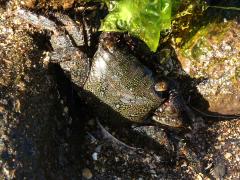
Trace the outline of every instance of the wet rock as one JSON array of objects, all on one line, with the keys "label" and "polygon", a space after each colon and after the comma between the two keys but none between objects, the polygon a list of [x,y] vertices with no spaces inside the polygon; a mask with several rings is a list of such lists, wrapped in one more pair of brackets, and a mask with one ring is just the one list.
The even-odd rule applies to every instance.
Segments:
[{"label": "wet rock", "polygon": [[[240,177],[239,169],[240,163],[238,160],[237,162],[238,156],[240,153],[240,148],[239,144],[240,140],[240,132],[239,128],[240,123],[239,118],[238,120],[219,122],[208,128],[208,134],[206,138],[208,144],[210,145],[208,149],[208,153],[205,158],[208,162],[208,164],[212,164],[210,168],[210,173],[213,177],[217,178],[232,179]],[[217,137],[221,136],[221,138],[217,138],[213,141],[212,137]]]},{"label": "wet rock", "polygon": [[[146,143],[142,147],[141,151],[137,152],[130,150],[121,151],[117,150],[95,138],[94,121],[89,122],[87,132],[88,138],[82,142],[81,134],[84,130],[83,128],[76,126],[76,119],[68,117],[68,114],[71,110],[71,106],[65,105],[66,96],[62,96],[60,101],[55,82],[47,72],[47,57],[44,57],[43,50],[44,46],[38,46],[36,40],[45,41],[40,37],[31,37],[31,27],[26,26],[28,33],[14,24],[12,18],[5,14],[5,10],[0,10],[1,17],[0,24],[0,76],[0,94],[0,160],[1,164],[0,173],[0,179],[81,179],[83,175],[82,169],[88,167],[90,168],[85,177],[91,177],[97,179],[153,179],[153,174],[155,179],[194,179],[197,173],[201,178],[203,172],[195,172],[195,167],[185,161],[174,164],[166,160],[165,155],[160,151],[153,151],[149,146],[150,141],[146,138]],[[207,154],[206,161],[213,165],[215,177],[223,177],[227,179],[233,179],[239,177],[239,136],[239,121],[221,122],[212,127],[208,127],[204,130],[203,134],[199,134],[199,141],[196,141],[196,147],[199,151],[204,152],[199,146],[205,143],[206,139],[209,146]],[[136,145],[138,148],[143,141],[142,137],[136,136],[124,135],[124,128],[118,128],[113,130],[118,132],[114,135],[130,145]],[[158,135],[154,139],[159,142],[160,138],[163,134],[156,129],[154,132],[151,127],[143,135],[153,134]],[[232,155],[228,162],[221,162],[221,167],[217,166],[220,162],[216,160],[220,155],[225,161],[224,156],[227,152],[231,152]],[[74,135],[70,134],[70,140],[67,142],[65,132],[70,128],[70,124],[73,124]],[[94,153],[98,153],[97,160],[92,159]],[[76,109],[79,110],[81,106],[76,105]],[[74,101],[75,97],[71,97],[71,101]],[[78,120],[79,121],[83,120],[81,116]],[[132,140],[138,142],[133,144]],[[214,134],[219,138],[215,139]],[[46,41],[41,45],[46,45]],[[216,150],[214,147],[220,147]]]},{"label": "wet rock", "polygon": [[205,80],[198,84],[197,88],[200,93],[209,103],[209,111],[217,112],[223,114],[238,114],[240,111],[240,63],[240,24],[235,20],[228,20],[230,21],[211,23],[202,27],[182,48],[177,50],[178,57],[184,70],[193,78],[201,78]]},{"label": "wet rock", "polygon": [[4,12],[0,14],[0,165],[0,179],[43,179],[50,176],[53,172],[62,177],[64,173],[66,176],[71,177],[71,168],[66,168],[66,172],[59,171],[52,168],[60,166],[58,159],[65,155],[67,148],[62,149],[60,145],[62,143],[67,147],[65,139],[60,137],[56,132],[56,127],[57,121],[62,128],[64,123],[68,121],[68,115],[62,116],[63,110],[63,105],[60,105],[60,101],[56,84],[49,72],[44,66],[42,61],[43,55],[43,51],[33,39],[32,35],[25,30],[25,27],[18,23],[11,12],[11,8]]}]

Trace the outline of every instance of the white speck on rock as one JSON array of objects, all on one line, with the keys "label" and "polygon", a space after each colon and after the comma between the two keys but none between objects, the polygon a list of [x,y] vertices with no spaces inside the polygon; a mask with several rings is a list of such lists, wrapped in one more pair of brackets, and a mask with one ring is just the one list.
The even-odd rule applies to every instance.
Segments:
[{"label": "white speck on rock", "polygon": [[67,106],[65,106],[64,109],[64,113],[68,113],[69,110]]},{"label": "white speck on rock", "polygon": [[98,153],[96,152],[95,151],[92,155],[92,159],[95,161],[99,160],[98,159]]}]

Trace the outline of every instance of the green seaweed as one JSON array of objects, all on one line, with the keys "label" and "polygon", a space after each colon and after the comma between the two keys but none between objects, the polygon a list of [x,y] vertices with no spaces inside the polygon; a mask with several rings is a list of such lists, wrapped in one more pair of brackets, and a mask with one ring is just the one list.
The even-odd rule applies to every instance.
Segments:
[{"label": "green seaweed", "polygon": [[156,51],[159,42],[160,36],[160,31],[171,28],[171,20],[173,0],[130,0],[132,1],[127,0],[111,1],[106,1],[109,10],[109,14],[107,16],[102,22],[100,30],[101,31],[129,32],[131,34],[138,37],[144,41],[149,47],[152,51]]},{"label": "green seaweed", "polygon": [[[183,3],[189,2],[194,3],[194,1],[190,0],[180,1],[182,0],[94,0],[106,3],[109,11],[109,13],[106,17],[101,24],[100,31],[111,32],[126,32],[139,38],[147,44],[151,51],[155,52],[158,46],[160,38],[160,32],[167,29],[171,29],[171,24],[173,19],[183,16],[183,12],[177,12],[178,7]],[[240,8],[234,7],[208,6],[204,1],[199,1],[202,3],[198,4],[205,10],[209,8],[217,8],[229,10],[240,10]]]}]

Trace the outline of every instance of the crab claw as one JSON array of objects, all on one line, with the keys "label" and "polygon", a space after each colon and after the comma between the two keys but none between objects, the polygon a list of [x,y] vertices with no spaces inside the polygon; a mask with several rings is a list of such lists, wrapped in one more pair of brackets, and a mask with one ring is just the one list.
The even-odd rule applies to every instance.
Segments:
[{"label": "crab claw", "polygon": [[169,97],[168,97],[167,101],[160,106],[154,113],[152,117],[153,120],[164,125],[170,126],[173,127],[182,127],[186,124],[191,124],[191,125],[190,129],[194,130],[196,132],[200,129],[204,127],[204,121],[202,117],[196,116],[196,115],[189,107],[185,101],[181,93],[179,85],[176,81],[172,80],[167,80],[169,81],[162,81],[158,82],[155,86],[155,91],[158,92],[165,92],[167,91]]},{"label": "crab claw", "polygon": [[182,120],[178,113],[176,111],[173,106],[169,105],[169,103],[167,102],[165,103],[155,111],[153,117],[152,115],[152,120],[153,120],[164,125],[166,125],[172,127],[176,127],[176,128],[184,126],[183,125]]}]

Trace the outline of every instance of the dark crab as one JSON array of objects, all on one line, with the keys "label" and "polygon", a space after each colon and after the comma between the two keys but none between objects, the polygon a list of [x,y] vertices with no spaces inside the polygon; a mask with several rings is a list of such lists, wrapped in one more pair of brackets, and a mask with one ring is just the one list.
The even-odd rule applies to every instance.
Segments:
[{"label": "dark crab", "polygon": [[[137,58],[130,54],[126,48],[120,48],[116,45],[118,40],[110,34],[104,32],[100,35],[98,47],[92,59],[88,58],[86,48],[84,49],[86,45],[85,40],[89,39],[90,35],[85,35],[84,25],[77,26],[72,19],[65,15],[58,13],[51,14],[57,21],[61,22],[62,26],[58,26],[55,22],[43,16],[35,14],[29,11],[22,9],[16,9],[16,16],[25,22],[30,24],[37,28],[48,31],[52,33],[50,40],[51,45],[53,50],[50,54],[50,62],[59,64],[66,74],[70,75],[70,79],[78,88],[79,94],[83,96],[83,91],[87,93],[86,101],[92,105],[97,111],[100,117],[102,116],[115,122],[122,119],[137,123],[161,124],[173,127],[182,127],[186,118],[190,119],[194,123],[198,120],[186,104],[182,97],[176,82],[167,78],[163,81],[154,77],[150,69],[139,62]],[[168,98],[163,98],[160,93],[167,90],[168,94]],[[111,115],[109,109],[119,115],[117,116]],[[96,97],[97,101],[102,103],[100,104],[96,103],[92,96]],[[107,108],[101,104],[106,104]]]}]

